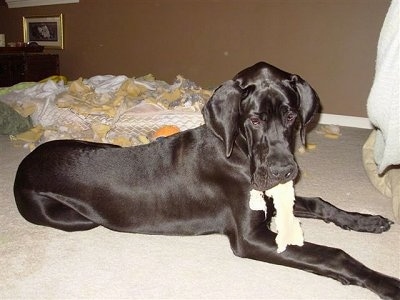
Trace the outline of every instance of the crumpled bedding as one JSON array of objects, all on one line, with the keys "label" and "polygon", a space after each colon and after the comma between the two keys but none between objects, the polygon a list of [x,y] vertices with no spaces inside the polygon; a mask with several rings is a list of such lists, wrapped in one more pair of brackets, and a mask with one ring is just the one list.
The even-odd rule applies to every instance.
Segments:
[{"label": "crumpled bedding", "polygon": [[375,76],[374,80],[367,103],[368,116],[370,120],[376,128],[371,134],[363,147],[363,163],[368,176],[373,185],[383,194],[392,199],[394,216],[397,221],[400,221],[400,96],[399,92],[400,86],[399,30],[400,0],[393,0],[387,13],[380,35],[378,43]]},{"label": "crumpled bedding", "polygon": [[31,128],[32,124],[29,118],[25,118],[5,103],[0,102],[0,134],[4,134],[8,135],[13,134],[17,134],[25,131]]},{"label": "crumpled bedding", "polygon": [[378,43],[375,76],[371,89],[367,103],[368,116],[370,120],[376,128],[377,132],[375,142],[374,157],[378,167],[378,173],[382,174],[390,165],[400,165],[400,96],[399,92],[400,86],[400,66],[399,49],[400,45],[399,34],[399,30],[400,0],[393,0],[388,11],[381,31]]},{"label": "crumpled bedding", "polygon": [[400,167],[399,165],[388,168],[383,175],[378,175],[378,168],[374,158],[374,151],[376,139],[377,132],[373,130],[367,140],[363,146],[362,150],[363,160],[364,167],[366,171],[368,177],[376,189],[384,195],[392,199],[393,213],[396,221],[400,221]]},{"label": "crumpled bedding", "polygon": [[201,108],[211,95],[213,91],[203,89],[192,82],[178,75],[172,85],[163,81],[157,80],[150,74],[139,78],[129,78],[123,75],[119,76],[110,75],[96,76],[86,79],[80,78],[71,82],[55,81],[49,80],[43,83],[38,83],[23,89],[12,90],[0,96],[1,101],[11,106],[23,116],[30,116],[35,127],[31,131],[10,137],[16,142],[24,144],[32,149],[42,142],[57,139],[79,139],[91,141],[112,143],[124,146],[131,146],[150,142],[153,131],[165,125],[177,125],[181,131],[195,127],[203,123]]}]

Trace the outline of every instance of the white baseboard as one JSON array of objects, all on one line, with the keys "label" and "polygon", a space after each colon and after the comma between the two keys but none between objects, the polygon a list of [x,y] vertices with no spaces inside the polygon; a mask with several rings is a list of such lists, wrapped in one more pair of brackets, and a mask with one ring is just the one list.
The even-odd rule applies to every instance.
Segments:
[{"label": "white baseboard", "polygon": [[318,123],[323,124],[335,125],[347,127],[351,127],[369,129],[373,129],[373,125],[371,123],[368,118],[349,116],[341,115],[329,114],[322,113],[320,116]]}]

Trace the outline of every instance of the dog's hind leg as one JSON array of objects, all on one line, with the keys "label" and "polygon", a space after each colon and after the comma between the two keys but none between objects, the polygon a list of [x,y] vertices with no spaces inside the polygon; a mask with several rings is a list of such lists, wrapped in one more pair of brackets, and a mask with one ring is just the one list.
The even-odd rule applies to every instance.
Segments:
[{"label": "dog's hind leg", "polygon": [[229,236],[232,249],[237,256],[295,268],[337,280],[343,284],[360,286],[369,289],[378,295],[383,299],[399,299],[400,291],[400,281],[395,278],[377,272],[370,269],[343,251],[339,249],[314,244],[306,242],[301,247],[289,245],[283,253],[277,253],[277,246],[275,242],[276,237],[276,233],[266,229],[266,225],[263,221],[256,226],[242,226],[242,230],[238,231],[236,236]]},{"label": "dog's hind leg", "polygon": [[344,229],[362,232],[379,233],[389,230],[392,223],[390,220],[378,215],[372,215],[353,212],[348,212],[340,209],[318,197],[304,197],[296,196],[294,208],[295,217],[321,219],[328,223],[331,222]]},{"label": "dog's hind leg", "polygon": [[79,231],[92,229],[100,225],[91,221],[80,214],[73,209],[58,201],[46,195],[42,195],[32,191],[24,190],[22,191],[15,191],[15,198],[18,209],[22,216],[28,221],[38,225],[47,226],[66,231]]}]

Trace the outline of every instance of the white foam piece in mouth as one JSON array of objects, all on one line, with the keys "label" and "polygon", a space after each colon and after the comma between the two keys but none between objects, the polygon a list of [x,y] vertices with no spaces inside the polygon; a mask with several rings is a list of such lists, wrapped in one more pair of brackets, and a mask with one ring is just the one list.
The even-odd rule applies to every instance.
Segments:
[{"label": "white foam piece in mouth", "polygon": [[[298,219],[294,217],[293,209],[295,198],[295,194],[292,180],[287,182],[288,183],[280,184],[270,189],[265,191],[265,194],[273,199],[274,206],[276,210],[276,216],[275,220],[277,233],[277,236],[275,240],[278,246],[277,252],[280,253],[286,250],[287,245],[293,245],[302,246],[304,242],[303,232]],[[249,204],[251,210],[263,210],[266,214],[266,205],[263,197],[263,193],[255,190],[251,190]]]},{"label": "white foam piece in mouth", "polygon": [[263,210],[266,214],[267,207],[266,209],[266,204],[263,197],[263,192],[259,191],[253,189],[253,190],[250,191],[250,196],[249,205],[251,210]]}]

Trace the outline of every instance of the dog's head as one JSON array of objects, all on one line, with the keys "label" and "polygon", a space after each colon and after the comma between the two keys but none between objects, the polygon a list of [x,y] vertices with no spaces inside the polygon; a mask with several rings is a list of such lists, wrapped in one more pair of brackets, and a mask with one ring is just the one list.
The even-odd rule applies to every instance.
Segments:
[{"label": "dog's head", "polygon": [[301,141],[305,144],[305,127],[319,108],[319,100],[318,96],[311,86],[299,76],[285,72],[264,62],[260,62],[238,73],[233,79],[226,82],[216,89],[210,100],[206,104],[203,109],[203,113],[206,125],[214,134],[224,142],[226,151],[226,157],[230,156],[235,145],[243,150],[248,156],[250,160],[250,170],[253,189],[266,190],[279,183],[283,183],[296,178],[298,171],[298,167],[294,157],[295,132],[298,124],[300,128]]}]

